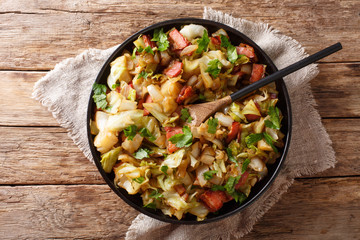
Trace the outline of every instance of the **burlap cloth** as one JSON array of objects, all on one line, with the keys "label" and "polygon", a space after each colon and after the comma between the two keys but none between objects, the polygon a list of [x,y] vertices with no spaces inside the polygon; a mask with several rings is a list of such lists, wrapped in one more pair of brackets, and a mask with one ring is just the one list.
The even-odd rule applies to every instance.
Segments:
[{"label": "burlap cloth", "polygon": [[[284,78],[289,92],[292,106],[293,121],[292,138],[288,156],[279,175],[268,190],[253,204],[243,211],[224,220],[199,226],[177,225],[165,223],[140,214],[135,218],[126,235],[126,239],[174,239],[178,240],[185,239],[223,239],[238,238],[248,233],[256,222],[261,217],[274,205],[293,182],[295,177],[317,173],[334,166],[336,162],[334,151],[331,145],[331,141],[321,122],[311,90],[309,82],[318,74],[317,65],[313,64]],[[34,87],[33,97],[38,100],[51,111],[61,126],[68,130],[69,135],[89,160],[93,162],[87,140],[86,125],[86,115],[88,100],[92,85],[105,61],[117,46],[106,50],[90,49],[73,58],[67,59],[56,65],[54,69],[36,83]],[[276,30],[263,23],[256,23],[228,15],[210,8],[204,8],[203,18],[223,23],[239,30],[258,44],[270,57],[278,68],[280,69],[307,56],[300,44],[295,40],[281,34]],[[116,218],[114,223],[112,231],[116,231]]]}]

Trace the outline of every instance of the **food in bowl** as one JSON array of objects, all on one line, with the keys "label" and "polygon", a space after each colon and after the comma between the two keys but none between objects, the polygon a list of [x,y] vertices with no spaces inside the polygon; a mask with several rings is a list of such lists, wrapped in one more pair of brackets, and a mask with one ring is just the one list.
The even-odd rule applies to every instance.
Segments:
[{"label": "food in bowl", "polygon": [[161,28],[155,29],[152,35],[140,35],[136,41],[132,52],[124,51],[122,55],[110,63],[111,69],[107,79],[107,85],[93,84],[93,99],[97,108],[90,124],[91,132],[95,136],[94,145],[101,154],[101,166],[106,173],[115,173],[114,184],[126,190],[128,194],[140,194],[145,208],[159,209],[166,215],[175,217],[180,220],[187,214],[195,215],[198,221],[204,220],[210,212],[218,212],[226,202],[234,201],[241,205],[249,195],[253,186],[267,175],[267,164],[273,164],[280,155],[278,149],[284,147],[283,139],[285,135],[280,131],[282,116],[281,112],[276,106],[278,99],[278,93],[274,83],[261,88],[240,101],[235,102],[216,113],[199,126],[191,126],[192,119],[186,105],[216,100],[229,95],[241,87],[261,79],[266,73],[266,66],[260,63],[252,46],[242,43],[238,46],[233,46],[226,31],[221,29],[211,33],[202,25],[188,24],[179,29],[173,28],[166,32]]}]

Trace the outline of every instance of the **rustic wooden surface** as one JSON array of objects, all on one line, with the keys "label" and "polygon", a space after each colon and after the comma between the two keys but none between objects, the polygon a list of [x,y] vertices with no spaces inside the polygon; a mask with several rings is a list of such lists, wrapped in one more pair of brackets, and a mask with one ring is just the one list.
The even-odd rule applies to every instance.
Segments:
[{"label": "rustic wooden surface", "polygon": [[0,96],[0,107],[3,111],[0,119],[0,239],[123,239],[127,229],[137,212],[123,203],[105,184],[95,166],[90,163],[68,137],[65,129],[61,128],[49,112],[31,97],[33,84],[63,59],[74,56],[88,48],[106,48],[119,43],[138,30],[153,23],[172,18],[189,17],[202,17],[203,7],[209,6],[233,15],[255,21],[265,21],[285,34],[298,40],[311,53],[340,40],[344,49],[335,55],[322,60],[319,65],[320,73],[311,83],[320,114],[332,140],[338,162],[336,167],[319,174],[296,179],[294,184],[278,203],[255,225],[253,231],[243,239],[360,239],[360,150],[359,146],[360,124],[360,4],[358,0],[244,1],[225,0],[221,1],[178,1],[174,2],[159,0],[148,3],[139,0],[133,1],[98,0],[83,1],[77,0],[49,1],[1,0],[0,5],[0,78],[2,89]]}]

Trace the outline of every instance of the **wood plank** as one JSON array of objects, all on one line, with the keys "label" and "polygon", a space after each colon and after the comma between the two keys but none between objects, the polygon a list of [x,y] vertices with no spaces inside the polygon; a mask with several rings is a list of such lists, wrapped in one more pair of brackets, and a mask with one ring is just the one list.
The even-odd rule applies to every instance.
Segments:
[{"label": "wood plank", "polygon": [[319,112],[322,117],[360,117],[360,83],[360,63],[353,63],[351,64],[320,64],[319,67],[320,72],[318,76],[311,81],[311,87],[317,103]]},{"label": "wood plank", "polygon": [[[78,238],[91,239],[123,239],[127,229],[137,212],[128,206],[121,200],[105,185],[77,185],[73,186],[65,185],[56,186],[47,185],[45,186],[17,186],[13,187],[5,186],[0,186],[0,232],[4,233],[3,238],[8,239]],[[295,181],[289,192],[283,195],[281,200],[256,224],[254,230],[245,239],[335,239],[356,239],[360,233],[360,210],[358,206],[360,199],[359,178],[335,178],[333,179],[308,179]]]},{"label": "wood plank", "polygon": [[267,240],[278,239],[338,239],[358,239],[360,235],[360,213],[359,209],[360,195],[359,187],[360,182],[360,178],[337,178],[333,179],[304,180],[297,181],[290,187],[289,192],[283,195],[282,199],[255,225],[253,231],[248,235],[243,238],[244,240],[257,239]]},{"label": "wood plank", "polygon": [[104,182],[95,165],[89,162],[68,136],[65,130],[61,128],[26,128],[14,127],[9,128],[0,128],[0,162],[1,166],[0,168],[1,176],[0,184],[76,184],[87,183],[98,184]]},{"label": "wood plank", "polygon": [[[0,163],[0,184],[91,184],[95,184],[104,183],[96,167],[85,158],[81,152],[67,135],[65,130],[60,128],[43,128],[21,127],[1,127],[0,130]],[[324,120],[325,125],[334,143],[333,146],[336,152],[338,163],[335,168],[326,171],[315,176],[320,177],[360,175],[360,150],[358,146],[358,137],[360,133],[360,119],[350,119],[332,120]]]},{"label": "wood plank", "polygon": [[[319,111],[322,117],[360,117],[360,85],[353,83],[360,82],[360,64],[353,63],[347,64],[319,64],[320,73],[316,78],[312,80],[311,84],[318,106]],[[47,73],[41,72],[5,71],[0,71],[1,81],[4,91],[10,94],[4,94],[0,95],[0,107],[3,111],[0,117],[0,125],[15,126],[58,126],[58,124],[49,112],[37,102],[31,98],[33,86],[36,81]]]},{"label": "wood plank", "polygon": [[38,1],[30,4],[24,0],[14,2],[10,0],[0,2],[0,40],[2,44],[0,51],[0,69],[50,69],[61,60],[75,55],[88,48],[107,48],[121,42],[135,32],[155,22],[174,18],[189,17],[197,17],[201,19],[204,5],[210,6],[217,10],[232,14],[236,17],[243,17],[249,20],[266,22],[302,43],[307,49],[311,53],[338,41],[342,42],[344,49],[340,52],[324,60],[327,61],[360,61],[358,54],[360,48],[358,34],[359,30],[358,11],[360,4],[357,0],[338,1],[316,0],[307,0],[298,3],[290,0],[278,2],[252,2],[252,4],[240,4],[235,1],[227,0],[219,2],[211,1],[206,4],[198,1],[179,1],[175,4],[164,1],[155,1],[144,5],[141,0],[131,1],[70,1]]}]

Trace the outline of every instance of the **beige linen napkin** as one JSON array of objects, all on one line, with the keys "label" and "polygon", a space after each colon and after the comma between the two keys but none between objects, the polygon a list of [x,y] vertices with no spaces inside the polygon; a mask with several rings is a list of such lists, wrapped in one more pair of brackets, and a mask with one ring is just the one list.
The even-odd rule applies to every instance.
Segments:
[{"label": "beige linen napkin", "polygon": [[[315,108],[316,105],[308,82],[318,74],[318,67],[313,64],[284,78],[288,89],[292,105],[293,121],[292,138],[288,156],[279,175],[268,190],[253,204],[241,212],[218,222],[196,226],[167,224],[140,214],[135,219],[127,232],[126,239],[174,239],[178,240],[187,239],[229,239],[233,237],[241,237],[249,232],[258,219],[262,217],[279,199],[292,183],[294,178],[304,175],[314,174],[334,166],[336,162],[334,152],[331,146],[331,141],[322,124],[320,116]],[[51,111],[62,127],[66,128],[77,146],[82,150],[87,158],[93,162],[87,141],[86,126],[86,115],[88,100],[92,85],[100,69],[108,57],[116,48],[116,46],[106,50],[91,49],[73,58],[65,60],[56,65],[54,69],[36,83],[34,87],[33,97],[37,99]],[[300,44],[296,41],[282,34],[263,23],[256,23],[242,19],[232,17],[210,8],[205,8],[203,18],[223,23],[239,30],[257,43],[270,57],[278,68],[280,69],[307,56]]]}]

